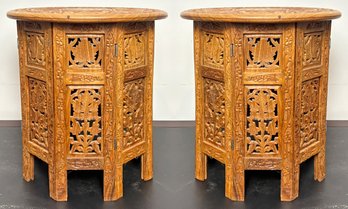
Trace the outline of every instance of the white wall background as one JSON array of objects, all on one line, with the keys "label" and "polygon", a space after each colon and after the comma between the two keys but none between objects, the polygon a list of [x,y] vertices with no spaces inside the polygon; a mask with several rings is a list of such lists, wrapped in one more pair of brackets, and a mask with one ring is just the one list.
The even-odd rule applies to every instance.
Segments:
[{"label": "white wall background", "polygon": [[154,120],[194,120],[195,116],[194,110],[195,104],[194,90],[193,55],[193,40],[192,21],[185,20],[180,17],[180,12],[187,9],[203,7],[242,6],[293,6],[324,7],[336,9],[342,11],[342,18],[333,21],[332,30],[332,37],[330,60],[329,91],[328,104],[328,120],[348,120],[348,74],[347,70],[348,36],[348,0],[313,0],[309,1],[301,0],[229,0],[214,1],[210,0],[107,0],[61,0],[57,1],[47,0],[14,0],[10,1],[0,0],[0,61],[1,65],[0,74],[0,120],[21,120],[20,107],[19,72],[16,38],[16,21],[6,18],[6,12],[12,9],[28,7],[59,6],[99,6],[122,7],[145,7],[165,10],[168,14],[168,19],[156,21],[155,61],[153,115]]}]

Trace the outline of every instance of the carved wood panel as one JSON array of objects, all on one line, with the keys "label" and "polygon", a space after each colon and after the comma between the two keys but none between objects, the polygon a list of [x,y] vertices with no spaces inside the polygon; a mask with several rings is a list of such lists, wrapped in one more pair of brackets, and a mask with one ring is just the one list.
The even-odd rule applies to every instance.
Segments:
[{"label": "carved wood panel", "polygon": [[52,49],[50,45],[52,41],[52,32],[50,23],[36,22],[18,22],[18,46],[20,54],[21,82],[22,117],[23,158],[23,178],[28,181],[33,178],[33,157],[34,155],[48,164],[52,164],[52,155],[50,151],[53,147],[53,126],[52,121],[48,119],[52,117],[52,87],[51,82],[52,76],[47,73],[52,71],[52,63],[51,59]]},{"label": "carved wood panel", "polygon": [[68,64],[69,68],[89,69],[98,68],[102,68],[102,62],[104,54],[104,35],[87,34],[89,35],[80,34],[76,34],[72,35],[68,34],[67,37],[67,54]]},{"label": "carved wood panel", "polygon": [[102,100],[102,88],[88,88],[84,87],[82,88],[78,88],[70,87],[68,96],[70,117],[69,124],[69,138],[70,142],[69,145],[69,155],[102,155]]},{"label": "carved wood panel", "polygon": [[278,88],[271,88],[251,87],[246,88],[246,155],[252,156],[255,155],[259,156],[278,155],[279,153],[279,148],[280,128],[281,126],[279,118],[279,92]]},{"label": "carved wood panel", "polygon": [[124,36],[124,68],[126,69],[130,69],[140,67],[145,65],[145,33],[143,32],[137,32],[139,33],[134,33],[128,34]]},{"label": "carved wood panel", "polygon": [[217,69],[224,69],[224,40],[224,36],[221,34],[210,32],[203,32],[202,34],[203,44],[202,48],[203,52],[203,65],[209,67]]},{"label": "carved wood panel", "polygon": [[144,140],[144,100],[145,82],[143,78],[131,81],[124,84],[123,95],[124,95],[123,102],[123,146],[125,149],[134,145]]},{"label": "carved wood panel", "polygon": [[42,67],[44,67],[46,63],[45,56],[46,56],[45,51],[45,44],[44,33],[34,32],[26,32],[26,38],[27,54],[26,58],[28,66],[29,65],[36,65]]},{"label": "carved wood panel", "polygon": [[309,80],[302,83],[301,97],[301,132],[300,149],[303,149],[318,141],[318,137],[319,115],[319,92],[320,78]]},{"label": "carved wood panel", "polygon": [[322,48],[322,32],[311,32],[309,33],[305,33],[303,43],[304,41],[303,54],[303,66],[308,66],[319,65],[321,64],[322,54],[321,50]]},{"label": "carved wood panel", "polygon": [[255,35],[245,35],[244,39],[245,46],[246,68],[259,68],[263,69],[270,68],[275,68],[280,67],[281,63],[280,64],[281,52],[281,39],[280,35],[264,35],[259,34]]},{"label": "carved wood panel", "polygon": [[218,147],[225,149],[225,92],[224,83],[207,78],[203,78],[204,98],[204,140]]},{"label": "carved wood panel", "polygon": [[35,79],[29,78],[28,82],[29,90],[29,114],[30,136],[29,141],[39,146],[48,151],[48,129],[47,106],[47,87],[45,82]]}]

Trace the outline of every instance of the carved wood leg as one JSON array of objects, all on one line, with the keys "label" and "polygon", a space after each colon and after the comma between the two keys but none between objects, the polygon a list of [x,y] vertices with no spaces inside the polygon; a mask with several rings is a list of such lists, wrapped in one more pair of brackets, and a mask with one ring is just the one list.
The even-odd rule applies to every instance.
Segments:
[{"label": "carved wood leg", "polygon": [[[321,109],[320,114],[322,118],[320,125],[319,138],[320,143],[321,141],[320,150],[318,154],[314,156],[314,180],[318,181],[320,182],[324,180],[326,176],[326,130],[326,118],[325,116],[326,112],[326,108],[322,108],[324,109]],[[326,86],[327,86],[327,76],[325,81],[325,79],[322,81],[325,82],[321,84],[322,88]],[[325,98],[324,101],[326,101],[326,97],[326,93],[323,93],[323,97]],[[327,90],[322,90],[323,92],[327,92]]]},{"label": "carved wood leg", "polygon": [[148,148],[152,146],[149,146],[148,144],[147,152],[141,156],[141,178],[145,181],[151,180],[153,177],[153,171],[152,154],[152,148]]},{"label": "carved wood leg", "polygon": [[49,191],[50,197],[54,198],[57,195],[53,194],[55,193],[55,175],[54,166],[51,164],[48,165],[48,169],[49,185]]},{"label": "carved wood leg", "polygon": [[[230,188],[229,191],[225,190],[225,196],[234,201],[244,201],[245,197],[245,179],[243,163],[244,163],[243,158],[239,158],[239,160],[235,160],[229,170],[231,174],[229,174],[231,179],[230,184],[231,182],[231,186],[225,189]],[[226,170],[226,174],[227,172],[228,170]],[[227,177],[226,175],[226,179],[227,181]]]},{"label": "carved wood leg", "polygon": [[233,194],[232,196],[233,191],[232,193],[233,187],[233,178],[232,173],[233,175],[232,171],[233,173],[232,166],[229,164],[231,163],[226,163],[225,168],[225,196],[230,199],[232,199]]},{"label": "carved wood leg", "polygon": [[299,165],[295,166],[294,165],[293,169],[283,169],[281,173],[281,201],[291,201],[298,197],[299,191]]},{"label": "carved wood leg", "polygon": [[201,149],[196,148],[196,157],[195,172],[195,176],[197,180],[203,181],[207,179],[207,156],[203,153],[199,150]]},{"label": "carved wood leg", "polygon": [[22,170],[23,168],[22,173],[24,180],[28,182],[32,180],[34,180],[34,156],[30,154],[24,144],[23,151],[23,156]]},{"label": "carved wood leg", "polygon": [[111,167],[106,167],[104,168],[103,177],[104,178],[103,185],[104,190],[103,193],[104,201],[111,201],[119,199],[120,197],[117,193],[117,189],[116,187],[118,186],[116,182],[115,167],[116,166],[109,166]]},{"label": "carved wood leg", "polygon": [[115,173],[115,199],[113,200],[116,200],[122,197],[123,195],[123,164],[118,164],[117,162]]},{"label": "carved wood leg", "polygon": [[49,173],[50,189],[49,187],[50,193],[50,197],[55,200],[58,201],[67,201],[68,194],[67,193],[67,173],[66,169],[65,171],[56,172],[55,173],[56,169],[54,166],[50,166],[49,164]]},{"label": "carved wood leg", "polygon": [[314,179],[320,182],[324,180],[326,175],[326,167],[325,150],[325,146],[318,154],[314,156]]}]

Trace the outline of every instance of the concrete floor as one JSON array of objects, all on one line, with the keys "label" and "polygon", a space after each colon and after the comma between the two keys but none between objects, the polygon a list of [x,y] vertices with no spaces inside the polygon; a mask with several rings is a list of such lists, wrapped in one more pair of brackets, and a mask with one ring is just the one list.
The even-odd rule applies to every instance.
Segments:
[{"label": "concrete floor", "polygon": [[46,208],[69,209],[96,209],[101,208],[126,209],[188,209],[253,208],[316,209],[348,209],[348,128],[332,127],[328,128],[327,153],[327,179],[321,183],[315,182],[313,178],[313,158],[301,165],[300,186],[300,193],[299,198],[292,202],[280,202],[280,173],[275,171],[246,171],[246,202],[234,202],[224,197],[224,166],[214,160],[209,160],[208,168],[208,180],[201,182],[194,179],[194,128],[154,128],[154,180],[144,183],[140,179],[140,161],[136,160],[129,162],[124,168],[124,198],[114,202],[103,202],[102,195],[102,171],[68,171],[68,202],[56,202],[48,197],[48,186],[47,165],[39,160],[35,160],[35,181],[28,183],[21,179],[21,132],[19,127],[0,127],[0,209],[42,209]]}]

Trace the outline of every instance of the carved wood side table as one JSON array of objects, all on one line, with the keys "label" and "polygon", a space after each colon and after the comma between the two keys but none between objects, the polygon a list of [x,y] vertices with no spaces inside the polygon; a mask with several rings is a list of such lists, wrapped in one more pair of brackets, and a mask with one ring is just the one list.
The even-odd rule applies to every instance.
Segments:
[{"label": "carved wood side table", "polygon": [[50,197],[59,201],[67,201],[67,170],[104,170],[104,200],[115,200],[123,196],[122,180],[123,176],[123,164],[134,158],[141,156],[141,178],[148,181],[153,177],[152,160],[152,93],[154,38],[154,20],[164,18],[168,15],[161,10],[128,8],[28,8],[9,11],[8,17],[17,19],[22,108],[23,168],[23,178],[27,181],[34,180],[34,155],[48,164]]},{"label": "carved wood side table", "polygon": [[196,179],[204,181],[207,177],[207,155],[225,164],[225,196],[233,200],[244,201],[244,170],[281,170],[281,200],[288,201],[295,199],[298,195],[299,185],[299,168],[301,163],[314,155],[314,180],[322,181],[325,177],[326,106],[327,94],[329,47],[331,19],[340,17],[340,12],[328,9],[304,8],[215,8],[211,9],[197,9],[185,11],[180,15],[184,18],[194,20],[195,77],[196,81]]}]

